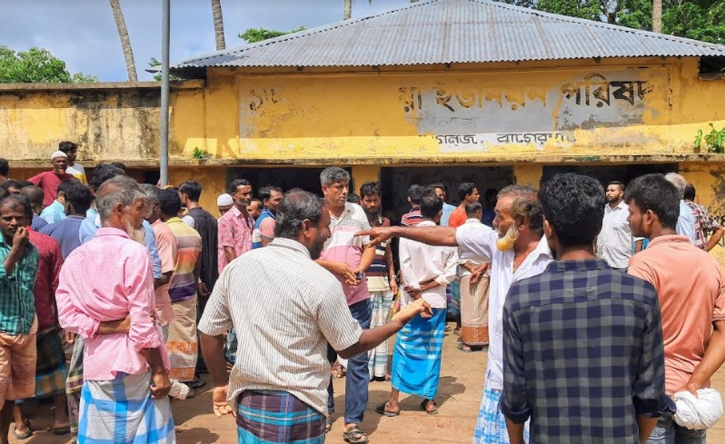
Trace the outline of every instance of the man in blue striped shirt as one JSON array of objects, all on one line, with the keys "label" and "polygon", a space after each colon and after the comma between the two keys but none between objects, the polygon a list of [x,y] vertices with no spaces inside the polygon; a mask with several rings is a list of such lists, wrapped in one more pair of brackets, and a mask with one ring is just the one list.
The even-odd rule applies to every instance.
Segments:
[{"label": "man in blue striped shirt", "polygon": [[593,254],[593,243],[602,226],[604,206],[604,189],[594,178],[576,174],[561,174],[544,184],[538,195],[544,211],[544,232],[556,258],[541,275],[517,282],[511,286],[503,308],[504,388],[499,407],[506,417],[511,444],[524,444],[524,423],[530,419],[530,443],[638,444],[646,442],[666,404],[664,354],[660,308],[656,291],[650,283],[612,268]]}]

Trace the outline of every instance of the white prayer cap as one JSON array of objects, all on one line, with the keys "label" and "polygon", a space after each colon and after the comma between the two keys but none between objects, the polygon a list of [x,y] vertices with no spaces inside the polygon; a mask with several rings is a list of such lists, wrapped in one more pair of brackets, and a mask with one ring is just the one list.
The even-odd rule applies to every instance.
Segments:
[{"label": "white prayer cap", "polygon": [[220,206],[218,207],[233,205],[233,200],[231,195],[225,193],[218,196],[217,201],[217,206]]},{"label": "white prayer cap", "polygon": [[67,158],[67,156],[64,152],[60,151],[55,151],[51,156],[51,161],[55,159],[56,158],[62,157],[63,158]]}]

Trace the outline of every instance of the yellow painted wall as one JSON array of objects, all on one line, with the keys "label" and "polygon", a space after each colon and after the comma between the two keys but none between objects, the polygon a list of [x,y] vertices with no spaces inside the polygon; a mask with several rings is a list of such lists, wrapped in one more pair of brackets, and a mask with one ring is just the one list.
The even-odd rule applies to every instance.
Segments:
[{"label": "yellow painted wall", "polygon": [[177,187],[183,182],[187,180],[194,180],[198,182],[202,185],[202,193],[200,199],[200,205],[217,218],[219,216],[216,203],[218,195],[225,192],[226,182],[226,168],[215,167],[203,168],[181,167],[174,167],[169,169],[169,184]]}]

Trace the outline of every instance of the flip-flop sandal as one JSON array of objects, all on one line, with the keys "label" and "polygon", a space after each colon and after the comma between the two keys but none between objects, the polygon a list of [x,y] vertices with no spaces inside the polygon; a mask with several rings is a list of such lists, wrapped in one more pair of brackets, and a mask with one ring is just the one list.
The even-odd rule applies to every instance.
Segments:
[{"label": "flip-flop sandal", "polygon": [[63,427],[55,428],[51,427],[49,430],[55,435],[60,436],[68,434],[71,432],[70,426],[65,426]]},{"label": "flip-flop sandal", "polygon": [[20,434],[17,432],[16,425],[14,424],[11,431],[14,437],[19,440],[24,440],[29,438],[34,435],[33,434],[32,428],[30,422],[26,417],[23,421],[28,428],[28,432],[24,433],[25,434]]},{"label": "flip-flop sandal", "polygon": [[396,412],[389,411],[386,409],[387,401],[384,402],[376,406],[374,410],[377,413],[387,417],[395,417],[400,415],[400,411]]},{"label": "flip-flop sandal", "polygon": [[468,346],[467,346],[463,343],[458,343],[457,345],[457,349],[464,352],[465,353],[471,353],[474,351]]},{"label": "flip-flop sandal", "polygon": [[352,444],[365,444],[369,443],[369,439],[367,435],[359,429],[359,425],[355,424],[343,433],[343,438],[347,443]]},{"label": "flip-flop sandal", "polygon": [[186,383],[191,389],[198,389],[206,385],[206,381],[202,378],[198,376],[196,376],[193,380]]},{"label": "flip-flop sandal", "polygon": [[326,433],[330,432],[332,427],[332,423],[333,423],[332,419],[329,415],[326,419],[326,424],[325,429]]},{"label": "flip-flop sandal", "polygon": [[432,401],[435,406],[436,406],[435,410],[429,411],[426,406],[429,400],[425,399],[427,400],[423,400],[421,404],[421,409],[425,411],[427,414],[432,415],[436,415],[438,414],[438,410],[437,405],[435,402],[436,401]]}]

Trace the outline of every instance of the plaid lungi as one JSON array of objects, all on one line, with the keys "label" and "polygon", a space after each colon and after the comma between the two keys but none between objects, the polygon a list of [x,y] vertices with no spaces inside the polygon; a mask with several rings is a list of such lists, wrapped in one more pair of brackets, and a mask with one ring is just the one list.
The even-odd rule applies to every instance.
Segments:
[{"label": "plaid lungi", "polygon": [[445,329],[446,309],[433,309],[433,316],[428,319],[417,316],[407,323],[398,333],[393,354],[392,371],[392,387],[402,392],[419,396],[425,399],[434,399],[437,393],[440,377],[442,348]]},{"label": "plaid lungi", "polygon": [[152,381],[150,372],[139,375],[120,374],[112,381],[84,381],[80,410],[78,443],[109,444],[171,444],[176,443],[174,424],[169,398],[153,399],[149,387]]},{"label": "plaid lungi", "polygon": [[460,292],[460,278],[456,278],[455,280],[451,282],[449,286],[447,286],[447,294],[450,290],[450,298],[448,301],[447,311],[449,316],[454,317],[458,317],[460,314],[460,299],[461,301]]},{"label": "plaid lungi", "polygon": [[277,443],[300,444],[323,444],[325,439],[325,416],[287,392],[279,391],[244,391],[239,398],[237,417],[238,443],[243,444],[268,444]]},{"label": "plaid lungi", "polygon": [[[482,400],[474,433],[472,444],[510,444],[505,418],[499,407],[499,402],[502,391],[490,388],[487,376]],[[525,443],[529,441],[528,421],[525,426],[524,437]]]},{"label": "plaid lungi", "polygon": [[82,388],[83,388],[83,367],[84,345],[84,339],[80,336],[76,334],[73,347],[73,352],[68,370],[67,378],[65,384],[69,414],[69,418],[71,430],[72,442],[75,442],[78,434],[78,422]]},{"label": "plaid lungi", "polygon": [[235,364],[236,360],[237,350],[238,346],[237,337],[234,329],[233,328],[228,332],[224,349],[225,355],[226,360],[231,364]]},{"label": "plaid lungi", "polygon": [[[395,295],[390,291],[382,292],[371,292],[372,314],[370,328],[373,328],[387,324],[390,320],[391,307]],[[387,341],[384,341],[374,349],[368,352],[369,359],[368,364],[369,372],[371,377],[377,377],[381,378],[385,376],[387,372],[388,362],[388,346]]]},{"label": "plaid lungi", "polygon": [[178,302],[173,302],[172,305],[175,317],[169,324],[169,333],[166,345],[171,367],[170,378],[183,382],[192,381],[195,373],[198,354],[198,346],[196,317],[197,301],[197,297],[194,296],[186,300]]},{"label": "plaid lungi", "polygon": [[35,381],[36,379],[35,397],[37,398],[54,396],[65,392],[65,387],[67,372],[63,342],[60,336],[60,331],[56,326],[52,326],[38,333],[36,337],[37,357]]}]

